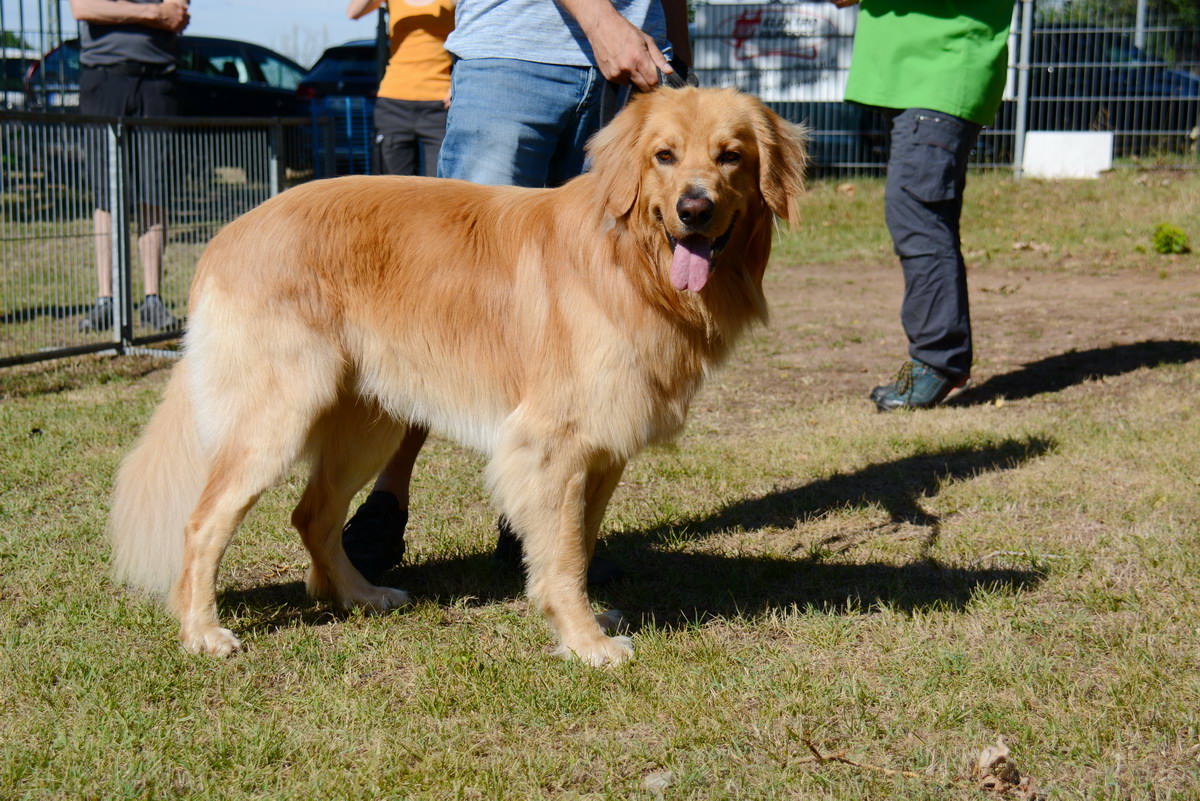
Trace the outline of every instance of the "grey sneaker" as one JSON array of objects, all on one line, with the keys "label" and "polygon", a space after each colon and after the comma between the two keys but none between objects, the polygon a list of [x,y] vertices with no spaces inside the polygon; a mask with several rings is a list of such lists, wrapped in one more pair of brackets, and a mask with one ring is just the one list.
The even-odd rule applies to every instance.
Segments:
[{"label": "grey sneaker", "polygon": [[142,326],[148,327],[161,331],[178,327],[178,320],[167,309],[158,295],[146,295],[139,309],[139,319]]},{"label": "grey sneaker", "polygon": [[100,332],[110,330],[113,324],[113,299],[109,297],[98,297],[94,305],[78,323],[78,330],[82,332]]}]

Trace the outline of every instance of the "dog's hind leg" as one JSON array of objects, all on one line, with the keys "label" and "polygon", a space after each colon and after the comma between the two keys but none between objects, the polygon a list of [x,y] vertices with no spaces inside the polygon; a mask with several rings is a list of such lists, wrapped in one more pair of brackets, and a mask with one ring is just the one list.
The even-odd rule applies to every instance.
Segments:
[{"label": "dog's hind leg", "polygon": [[277,482],[299,453],[303,433],[273,427],[261,419],[258,426],[244,426],[245,435],[217,452],[200,498],[185,527],[183,565],[171,595],[171,605],[180,621],[180,640],[189,651],[224,656],[238,650],[241,644],[233,633],[219,625],[216,607],[216,580],[221,559],[237,527],[263,491]]},{"label": "dog's hind leg", "polygon": [[312,458],[312,466],[308,484],[291,518],[313,560],[306,581],[309,594],[345,608],[356,606],[382,611],[408,603],[409,595],[401,590],[371,585],[349,562],[342,547],[341,533],[349,505],[355,493],[382,468],[401,441],[405,426],[383,414],[377,407],[344,395],[318,422],[310,436],[308,448]]},{"label": "dog's hind leg", "polygon": [[210,456],[204,488],[184,527],[183,563],[169,601],[180,622],[180,639],[188,650],[225,656],[241,647],[233,633],[219,625],[216,607],[216,582],[220,562],[237,527],[263,491],[277,483],[299,456],[314,423],[335,397],[343,368],[339,352],[301,326],[275,319],[272,336],[249,336],[256,332],[219,324],[200,313],[192,331],[191,384],[198,430]]},{"label": "dog's hind leg", "polygon": [[[544,442],[510,430],[489,467],[489,477],[505,512],[522,538],[528,575],[528,593],[541,607],[560,639],[560,654],[572,653],[593,666],[622,663],[632,656],[633,648],[629,637],[608,637],[591,611],[585,589],[589,547],[589,495],[606,502],[616,482],[609,477],[590,481],[587,457],[573,453],[572,443],[553,438]],[[593,522],[598,529],[598,515]]]}]

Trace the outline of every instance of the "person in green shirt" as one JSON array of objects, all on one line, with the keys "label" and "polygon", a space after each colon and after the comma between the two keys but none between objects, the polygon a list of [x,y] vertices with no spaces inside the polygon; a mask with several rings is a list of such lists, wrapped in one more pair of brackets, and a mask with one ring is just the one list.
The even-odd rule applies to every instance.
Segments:
[{"label": "person in green shirt", "polygon": [[[875,387],[870,396],[880,411],[934,406],[968,383],[973,358],[966,275],[959,235],[967,163],[981,127],[994,119],[1004,90],[1008,39],[1013,11],[1013,0],[861,0],[845,99],[886,111],[890,120],[889,152],[885,196],[886,219],[904,274],[905,288],[900,317],[909,343],[909,357],[892,383]],[[830,0],[840,7],[852,6],[857,0]]]}]

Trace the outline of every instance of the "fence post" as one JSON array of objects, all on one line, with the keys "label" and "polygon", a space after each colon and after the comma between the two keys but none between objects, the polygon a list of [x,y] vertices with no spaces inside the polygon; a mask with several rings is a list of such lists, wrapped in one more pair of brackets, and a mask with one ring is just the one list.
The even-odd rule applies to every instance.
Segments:
[{"label": "fence post", "polygon": [[284,137],[282,124],[277,117],[271,126],[269,136],[270,141],[269,166],[269,195],[273,197],[279,194],[285,185],[285,160],[283,156]]},{"label": "fence post", "polygon": [[132,340],[133,335],[131,254],[129,249],[130,213],[128,198],[127,170],[129,166],[128,153],[128,130],[117,120],[107,126],[108,140],[108,184],[113,280],[113,336],[118,352],[123,353],[126,345]]},{"label": "fence post", "polygon": [[323,155],[322,167],[323,171],[322,177],[328,178],[336,176],[336,162],[335,158],[336,138],[335,120],[331,117],[322,117],[321,134],[323,141],[322,149]]},{"label": "fence post", "polygon": [[1014,178],[1019,180],[1022,176],[1022,168],[1025,145],[1025,137],[1028,125],[1030,66],[1032,24],[1034,0],[1021,0],[1022,6],[1020,53],[1017,66],[1018,72],[1018,81],[1013,170]]},{"label": "fence post", "polygon": [[1136,9],[1135,28],[1135,37],[1134,42],[1136,47],[1140,50],[1144,50],[1146,37],[1147,9],[1147,0],[1138,0]]}]

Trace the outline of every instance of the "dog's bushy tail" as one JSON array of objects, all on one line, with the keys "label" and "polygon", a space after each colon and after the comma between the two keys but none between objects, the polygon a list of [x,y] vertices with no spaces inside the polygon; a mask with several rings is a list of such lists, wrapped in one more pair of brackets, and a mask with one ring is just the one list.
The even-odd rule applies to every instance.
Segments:
[{"label": "dog's bushy tail", "polygon": [[182,566],[185,523],[197,502],[207,475],[207,463],[198,434],[186,376],[187,362],[186,358],[175,367],[161,402],[133,451],[124,459],[116,478],[108,526],[114,575],[118,580],[157,596],[166,597]]}]

